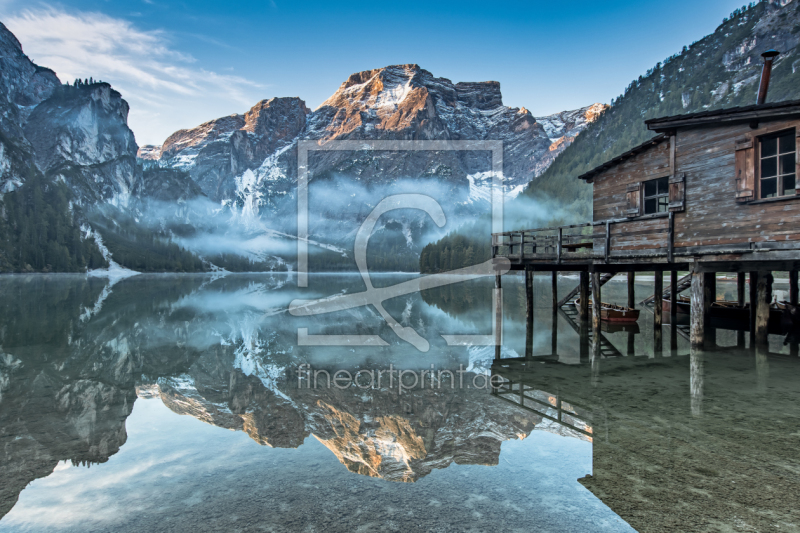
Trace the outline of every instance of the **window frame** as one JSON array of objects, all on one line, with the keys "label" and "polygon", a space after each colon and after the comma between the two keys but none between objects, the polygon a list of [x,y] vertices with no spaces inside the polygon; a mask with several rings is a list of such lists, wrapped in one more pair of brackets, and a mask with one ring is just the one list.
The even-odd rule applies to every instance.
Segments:
[{"label": "window frame", "polygon": [[[795,155],[795,170],[797,167],[797,161],[798,155],[796,139],[797,129],[793,127],[765,133],[756,137],[756,143],[757,148],[755,160],[756,170],[756,185],[757,192],[753,201],[757,202],[766,201],[776,201],[789,199],[797,197],[797,183],[798,177],[796,171],[782,174],[780,172],[780,156],[792,153]],[[787,135],[793,140],[794,151],[783,154],[780,153],[780,143],[776,147],[776,155],[767,157],[774,157],[776,162],[776,173],[774,177],[776,181],[776,189],[775,196],[767,197],[763,197],[762,182],[763,178],[762,173],[762,162],[764,158],[762,152],[762,145],[765,140],[776,139]],[[785,189],[783,179],[790,174],[794,174],[795,182],[795,193],[785,194],[781,194]],[[771,176],[767,179],[774,179]]]},{"label": "window frame", "polygon": [[[640,216],[665,214],[669,212],[670,185],[669,182],[670,176],[662,176],[660,177],[651,179],[641,182],[641,199]],[[657,182],[663,180],[666,184],[666,192],[662,193],[658,193],[658,185],[656,185],[656,195],[650,196],[646,196],[646,185],[651,182]],[[647,200],[651,200],[656,199],[656,211],[649,213],[647,211]],[[659,211],[658,208],[660,198],[666,198],[665,211]]]}]

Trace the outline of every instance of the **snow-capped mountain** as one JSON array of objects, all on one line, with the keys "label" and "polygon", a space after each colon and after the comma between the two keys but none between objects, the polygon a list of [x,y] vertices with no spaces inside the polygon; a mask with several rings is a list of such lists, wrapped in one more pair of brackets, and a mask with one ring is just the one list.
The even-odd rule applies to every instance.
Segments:
[{"label": "snow-capped mountain", "polygon": [[[244,115],[231,115],[171,135],[162,146],[143,146],[139,153],[140,159],[158,162],[159,166],[186,169],[210,199],[255,208],[274,207],[276,199],[291,193],[296,183],[297,140],[314,140],[321,146],[333,140],[500,140],[504,145],[503,176],[509,192],[527,183],[541,172],[564,147],[605,108],[600,104],[537,119],[526,109],[503,106],[499,82],[453,83],[412,64],[391,66],[352,74],[333,95],[312,112],[300,98],[275,98],[260,102]],[[397,153],[314,151],[308,160],[311,176],[342,175],[361,183],[392,183],[401,178],[435,177],[455,184],[469,195],[471,179],[492,169],[488,153],[442,152],[425,151]]]}]

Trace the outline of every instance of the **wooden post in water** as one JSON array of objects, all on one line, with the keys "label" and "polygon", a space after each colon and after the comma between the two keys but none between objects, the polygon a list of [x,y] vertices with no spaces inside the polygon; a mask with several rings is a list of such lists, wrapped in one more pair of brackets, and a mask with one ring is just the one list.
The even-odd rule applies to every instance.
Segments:
[{"label": "wooden post in water", "polygon": [[590,273],[588,272],[580,272],[580,296],[579,315],[582,320],[588,320],[589,316],[588,307],[590,287],[589,279]]},{"label": "wooden post in water", "polygon": [[770,305],[772,297],[772,289],[773,277],[771,272],[759,273],[757,288],[756,314],[755,319],[755,342],[757,346],[766,346],[768,343],[768,326],[770,310]]},{"label": "wooden post in water", "polygon": [[656,271],[655,273],[654,294],[656,297],[654,304],[654,354],[659,356],[662,352],[663,346],[662,330],[663,318],[663,303],[662,299],[663,289],[663,271]]},{"label": "wooden post in water", "polygon": [[743,271],[737,274],[737,303],[740,308],[744,308],[746,304],[746,275]]},{"label": "wooden post in water", "polygon": [[558,306],[558,292],[557,288],[558,276],[558,272],[554,270],[552,273],[552,279],[551,283],[552,289],[552,309],[553,313],[556,313]]},{"label": "wooden post in water", "polygon": [[533,285],[533,269],[528,265],[525,270],[525,283],[526,305],[526,346],[525,357],[532,357],[533,331],[534,318]]},{"label": "wooden post in water", "polygon": [[716,273],[712,272],[705,273],[704,286],[706,304],[704,318],[704,347],[707,350],[716,346],[716,329],[711,326],[711,304],[716,301]]},{"label": "wooden post in water", "polygon": [[592,272],[592,281],[591,285],[592,297],[592,320],[593,334],[596,345],[599,337],[601,317],[601,291],[600,272]]},{"label": "wooden post in water", "polygon": [[632,271],[627,273],[627,307],[631,308],[635,308],[635,272]]},{"label": "wooden post in water", "polygon": [[792,270],[789,272],[790,286],[790,304],[797,306],[798,304],[798,292],[799,288],[798,283],[798,270]]},{"label": "wooden post in water", "polygon": [[691,304],[690,327],[690,336],[691,346],[695,348],[702,348],[704,342],[705,332],[705,320],[706,310],[710,303],[706,301],[706,292],[704,287],[705,276],[702,272],[693,271],[691,281]]},{"label": "wooden post in water", "polygon": [[670,324],[674,325],[677,319],[677,305],[678,293],[677,289],[678,281],[678,272],[674,270],[670,272]]},{"label": "wooden post in water", "polygon": [[663,272],[657,270],[654,274],[655,281],[654,286],[654,293],[655,297],[654,306],[654,326],[661,328],[663,321],[663,308],[662,304],[663,284]]},{"label": "wooden post in water", "polygon": [[502,322],[503,318],[502,301],[502,293],[501,274],[496,274],[495,293],[495,341],[495,359],[501,359],[502,334]]},{"label": "wooden post in water", "polygon": [[749,273],[749,297],[750,305],[749,328],[751,341],[754,341],[755,337],[756,309],[757,293],[757,289],[759,274],[756,270]]},{"label": "wooden post in water", "polygon": [[557,329],[558,323],[558,315],[556,311],[553,311],[551,318],[552,322],[551,325],[551,355],[558,355],[558,333]]}]

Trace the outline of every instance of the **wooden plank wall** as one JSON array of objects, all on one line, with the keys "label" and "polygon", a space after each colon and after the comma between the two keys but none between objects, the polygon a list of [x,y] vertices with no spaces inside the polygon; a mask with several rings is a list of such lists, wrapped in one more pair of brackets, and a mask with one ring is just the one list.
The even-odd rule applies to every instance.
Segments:
[{"label": "wooden plank wall", "polygon": [[735,144],[737,139],[750,137],[754,139],[758,136],[791,127],[800,127],[800,120],[763,122],[757,130],[751,129],[747,123],[682,131],[678,131],[676,147],[676,169],[686,173],[685,195],[686,211],[676,216],[676,228],[675,247],[773,241],[800,240],[800,198],[772,203],[752,204],[736,202],[735,159]]},{"label": "wooden plank wall", "polygon": [[[685,172],[685,211],[675,213],[675,247],[750,243],[749,242],[800,240],[800,197],[791,200],[750,205],[736,201],[735,159],[735,142],[743,138],[757,136],[792,127],[800,128],[800,120],[762,122],[757,130],[750,129],[749,124],[721,125],[677,131],[676,140],[675,172]],[[667,140],[596,176],[594,180],[593,217],[595,221],[625,218],[627,209],[627,185],[670,175],[670,142]],[[666,217],[632,221],[612,225],[612,251],[653,249],[667,247],[667,234],[661,230],[668,224]],[[599,226],[594,229],[595,238],[595,252],[603,252],[605,227]]]}]

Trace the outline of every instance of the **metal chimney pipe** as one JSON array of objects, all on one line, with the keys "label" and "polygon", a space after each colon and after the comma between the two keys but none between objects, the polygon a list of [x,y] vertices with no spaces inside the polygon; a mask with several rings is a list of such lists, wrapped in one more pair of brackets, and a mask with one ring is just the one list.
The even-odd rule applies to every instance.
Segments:
[{"label": "metal chimney pipe", "polygon": [[764,66],[763,64],[761,79],[756,104],[760,105],[765,103],[769,86],[773,61],[775,57],[779,55],[778,51],[772,49],[761,54],[764,59]]}]

